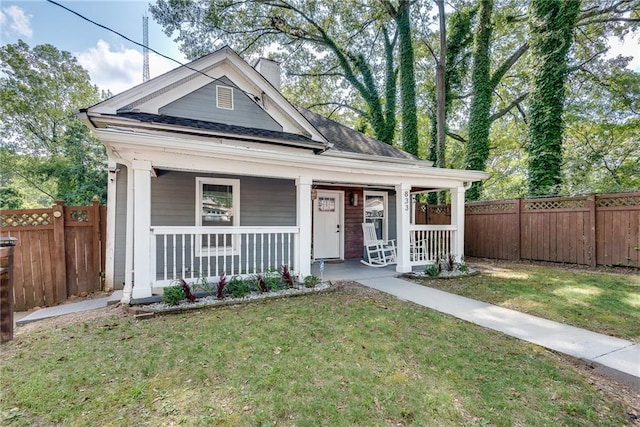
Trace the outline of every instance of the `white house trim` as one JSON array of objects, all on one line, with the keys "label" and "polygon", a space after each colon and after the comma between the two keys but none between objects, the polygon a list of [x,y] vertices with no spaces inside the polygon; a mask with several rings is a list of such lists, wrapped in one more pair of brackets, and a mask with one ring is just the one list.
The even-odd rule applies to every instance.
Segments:
[{"label": "white house trim", "polygon": [[134,284],[132,292],[132,298],[143,298],[151,295],[151,285],[152,281],[151,272],[151,249],[152,249],[150,232],[151,222],[151,161],[135,160],[132,163],[132,170],[134,177],[134,207],[134,237],[135,241],[134,252]]},{"label": "white house trim", "polygon": [[303,277],[311,275],[311,256],[312,232],[311,211],[312,207],[311,194],[311,188],[313,180],[310,176],[301,176],[296,179],[296,197],[297,201],[296,222],[300,230],[297,241],[295,243],[297,249],[295,256],[294,270]]}]

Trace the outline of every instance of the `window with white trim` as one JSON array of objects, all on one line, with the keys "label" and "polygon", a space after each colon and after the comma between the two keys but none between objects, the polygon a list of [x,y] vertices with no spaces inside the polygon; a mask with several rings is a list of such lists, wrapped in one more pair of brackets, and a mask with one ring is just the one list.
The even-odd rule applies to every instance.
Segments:
[{"label": "window with white trim", "polygon": [[[197,177],[196,182],[196,226],[227,227],[240,225],[240,179],[228,179]],[[211,255],[215,249],[227,251],[234,248],[236,239],[229,234],[211,234],[202,236],[198,246],[204,250],[208,248]]]},{"label": "window with white trim", "polygon": [[378,237],[380,239],[387,240],[388,220],[388,213],[387,194],[386,192],[364,191],[364,219],[366,223],[373,223]]},{"label": "window with white trim", "polygon": [[225,86],[216,85],[216,102],[217,108],[233,110],[234,109],[233,98],[233,88]]}]

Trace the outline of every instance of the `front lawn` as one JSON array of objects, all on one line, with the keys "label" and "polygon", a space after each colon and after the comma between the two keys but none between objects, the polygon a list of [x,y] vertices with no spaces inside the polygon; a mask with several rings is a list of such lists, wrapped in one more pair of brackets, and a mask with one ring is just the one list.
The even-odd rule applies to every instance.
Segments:
[{"label": "front lawn", "polygon": [[365,425],[620,425],[626,422],[624,405],[593,387],[587,379],[552,353],[538,347],[355,285],[348,285],[334,292],[139,320],[124,315],[47,327],[19,334],[15,341],[2,346],[2,394],[0,405],[3,425],[325,425],[338,426]]},{"label": "front lawn", "polygon": [[640,274],[614,274],[556,267],[504,262],[481,262],[473,266],[481,271],[480,275],[446,280],[425,278],[413,279],[419,283],[445,291],[535,315],[545,318],[609,335],[640,342]]}]

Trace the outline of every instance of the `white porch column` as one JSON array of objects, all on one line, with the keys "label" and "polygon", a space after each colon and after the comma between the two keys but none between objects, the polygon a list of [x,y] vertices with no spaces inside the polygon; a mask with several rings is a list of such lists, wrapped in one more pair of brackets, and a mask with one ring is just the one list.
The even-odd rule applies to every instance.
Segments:
[{"label": "white porch column", "polygon": [[410,272],[412,268],[410,262],[410,236],[411,196],[410,192],[411,188],[410,184],[403,183],[395,186],[396,195],[397,241],[398,245],[397,249],[398,253],[396,271],[402,273]]},{"label": "white porch column", "polygon": [[116,195],[117,175],[118,173],[117,164],[113,159],[108,159],[107,203],[106,232],[105,266],[105,291],[112,291],[114,287],[115,259],[115,234],[116,202],[117,204]]},{"label": "white porch column", "polygon": [[132,298],[136,299],[148,297],[152,296],[151,279],[150,251],[151,249],[150,234],[151,204],[151,162],[147,161],[134,160],[132,163],[132,170],[134,177],[134,213],[134,282],[132,294]]},{"label": "white porch column", "polygon": [[311,263],[312,223],[311,216],[312,208],[311,193],[312,177],[300,177],[296,180],[297,196],[297,225],[299,228],[299,233],[297,238],[294,264],[294,271],[298,273],[301,279],[311,274]]},{"label": "white porch column", "polygon": [[465,222],[465,188],[461,186],[450,189],[451,195],[451,225],[457,226],[455,234],[455,242],[452,242],[454,254],[457,261],[460,262],[464,256],[464,244]]}]

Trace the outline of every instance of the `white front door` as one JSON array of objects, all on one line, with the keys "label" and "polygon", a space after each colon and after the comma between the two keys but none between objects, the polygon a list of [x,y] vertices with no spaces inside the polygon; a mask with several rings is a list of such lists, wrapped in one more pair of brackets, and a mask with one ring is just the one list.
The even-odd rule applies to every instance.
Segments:
[{"label": "white front door", "polygon": [[318,190],[316,200],[314,200],[314,219],[313,223],[314,231],[314,259],[342,259],[342,234],[343,230],[342,221],[342,216],[343,192],[339,191]]}]

